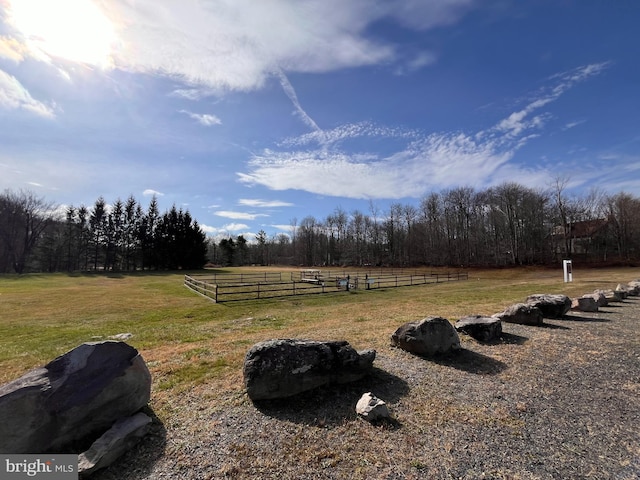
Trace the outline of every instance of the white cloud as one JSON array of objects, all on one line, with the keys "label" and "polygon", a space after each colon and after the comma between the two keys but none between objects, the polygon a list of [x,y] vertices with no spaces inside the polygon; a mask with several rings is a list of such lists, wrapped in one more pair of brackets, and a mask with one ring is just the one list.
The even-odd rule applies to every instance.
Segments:
[{"label": "white cloud", "polygon": [[26,88],[14,77],[1,70],[0,71],[0,108],[11,110],[17,110],[19,109],[28,111],[42,117],[49,118],[55,118],[54,109],[44,103],[34,99]]},{"label": "white cloud", "polygon": [[[491,128],[477,132],[473,135],[460,132],[421,135],[416,132],[400,132],[366,123],[345,125],[328,132],[312,132],[297,138],[287,140],[279,146],[299,148],[292,151],[276,151],[269,149],[253,155],[249,162],[249,173],[237,173],[240,182],[250,185],[262,185],[274,190],[302,190],[317,194],[361,199],[419,197],[431,189],[458,186],[463,184],[481,187],[504,178],[523,178],[523,184],[534,183],[548,174],[542,167],[532,171],[510,163],[519,149],[538,136],[550,116],[549,112],[534,113],[553,102],[574,85],[604,70],[608,64],[604,63],[581,67],[554,77],[551,87],[538,92],[524,107],[498,122]],[[337,147],[341,142],[360,137],[392,137],[406,142],[393,153],[384,155],[367,152],[346,153]],[[317,148],[299,149],[316,144]]]},{"label": "white cloud", "polygon": [[267,201],[259,199],[240,199],[238,202],[239,205],[254,207],[265,208],[288,207],[293,205],[292,203],[281,201],[275,200],[271,201]]},{"label": "white cloud", "polygon": [[411,58],[403,64],[396,68],[395,73],[398,75],[405,75],[410,74],[419,70],[427,66],[433,65],[437,61],[437,57],[434,53],[426,51],[422,51],[417,54]]},{"label": "white cloud", "polygon": [[145,189],[143,192],[143,196],[164,196],[164,193],[151,189]]},{"label": "white cloud", "polygon": [[239,223],[231,223],[223,226],[221,230],[231,232],[236,232],[249,229],[249,226],[245,224]]},{"label": "white cloud", "polygon": [[219,125],[223,123],[217,116],[210,114],[201,114],[195,113],[185,110],[180,110],[180,113],[186,114],[191,118],[195,120],[199,123],[204,126],[208,126]]},{"label": "white cloud", "polygon": [[[104,67],[169,76],[195,88],[179,88],[174,93],[190,98],[197,98],[195,87],[204,87],[220,92],[231,90],[244,91],[260,89],[268,78],[279,72],[325,72],[340,69],[397,61],[398,52],[395,45],[374,39],[368,33],[369,26],[384,18],[390,18],[408,28],[423,30],[456,22],[469,8],[473,0],[450,0],[426,3],[422,0],[389,0],[374,2],[363,0],[344,1],[340,0],[272,0],[268,2],[213,0],[185,0],[178,3],[171,0],[111,0],[100,4],[100,15],[107,17],[116,40],[104,35],[110,42],[109,60]],[[18,61],[26,55],[14,42],[4,42],[0,54]],[[45,58],[34,48],[30,55],[41,60],[54,61],[51,57]]]},{"label": "white cloud", "polygon": [[255,214],[243,212],[225,211],[217,211],[213,213],[217,216],[233,219],[244,220],[254,220],[259,217],[265,217],[269,215],[264,214]]},{"label": "white cloud", "polygon": [[212,94],[205,89],[189,88],[179,88],[170,93],[171,96],[185,98],[189,100],[196,101],[201,99]]}]

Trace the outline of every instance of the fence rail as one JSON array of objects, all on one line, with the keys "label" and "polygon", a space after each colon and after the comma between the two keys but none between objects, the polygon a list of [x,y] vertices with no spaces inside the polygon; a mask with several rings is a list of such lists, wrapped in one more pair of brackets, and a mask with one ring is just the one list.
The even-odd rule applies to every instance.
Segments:
[{"label": "fence rail", "polygon": [[[301,275],[299,279],[295,279],[292,273],[290,281],[282,281],[282,273],[269,272],[268,275],[262,274],[229,274],[185,276],[184,285],[193,291],[208,298],[217,303],[235,301],[264,299],[288,296],[333,293],[358,289],[372,290],[373,289],[402,287],[464,280],[468,279],[468,274],[463,272],[408,274],[400,275],[388,273],[372,274],[346,274],[342,272],[331,276],[326,273],[320,272],[312,278]],[[252,279],[259,278],[264,281],[248,281]]]}]

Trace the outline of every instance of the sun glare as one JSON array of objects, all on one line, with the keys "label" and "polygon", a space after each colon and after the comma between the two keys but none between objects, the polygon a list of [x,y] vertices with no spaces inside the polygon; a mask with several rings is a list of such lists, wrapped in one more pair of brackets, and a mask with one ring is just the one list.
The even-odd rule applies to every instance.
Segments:
[{"label": "sun glare", "polygon": [[28,47],[52,57],[60,57],[71,61],[84,63],[105,68],[111,63],[111,49],[116,37],[111,22],[91,0],[10,0],[10,21],[24,36]]}]

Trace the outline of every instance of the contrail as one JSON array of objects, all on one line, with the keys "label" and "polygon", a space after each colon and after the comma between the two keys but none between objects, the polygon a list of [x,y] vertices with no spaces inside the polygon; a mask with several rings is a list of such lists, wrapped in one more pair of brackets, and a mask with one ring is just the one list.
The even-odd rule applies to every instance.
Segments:
[{"label": "contrail", "polygon": [[300,117],[304,123],[316,132],[322,133],[322,130],[310,116],[305,111],[300,104],[296,92],[288,79],[282,70],[278,70],[276,74],[285,93],[294,105],[296,112]]}]

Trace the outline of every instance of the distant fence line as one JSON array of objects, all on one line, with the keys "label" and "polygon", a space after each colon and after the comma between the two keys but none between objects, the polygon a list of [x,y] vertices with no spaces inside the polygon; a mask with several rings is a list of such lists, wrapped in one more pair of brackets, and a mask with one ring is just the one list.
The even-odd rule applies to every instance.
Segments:
[{"label": "distant fence line", "polygon": [[[308,269],[298,273],[290,272],[290,280],[283,280],[282,272],[198,275],[185,275],[184,284],[189,289],[218,303],[236,301],[263,299],[300,295],[321,294],[362,289],[369,290],[381,288],[390,288],[457,281],[468,279],[468,272],[426,273],[414,273],[399,274],[391,272],[346,273],[315,270]],[[285,272],[284,277],[289,276]]]}]

